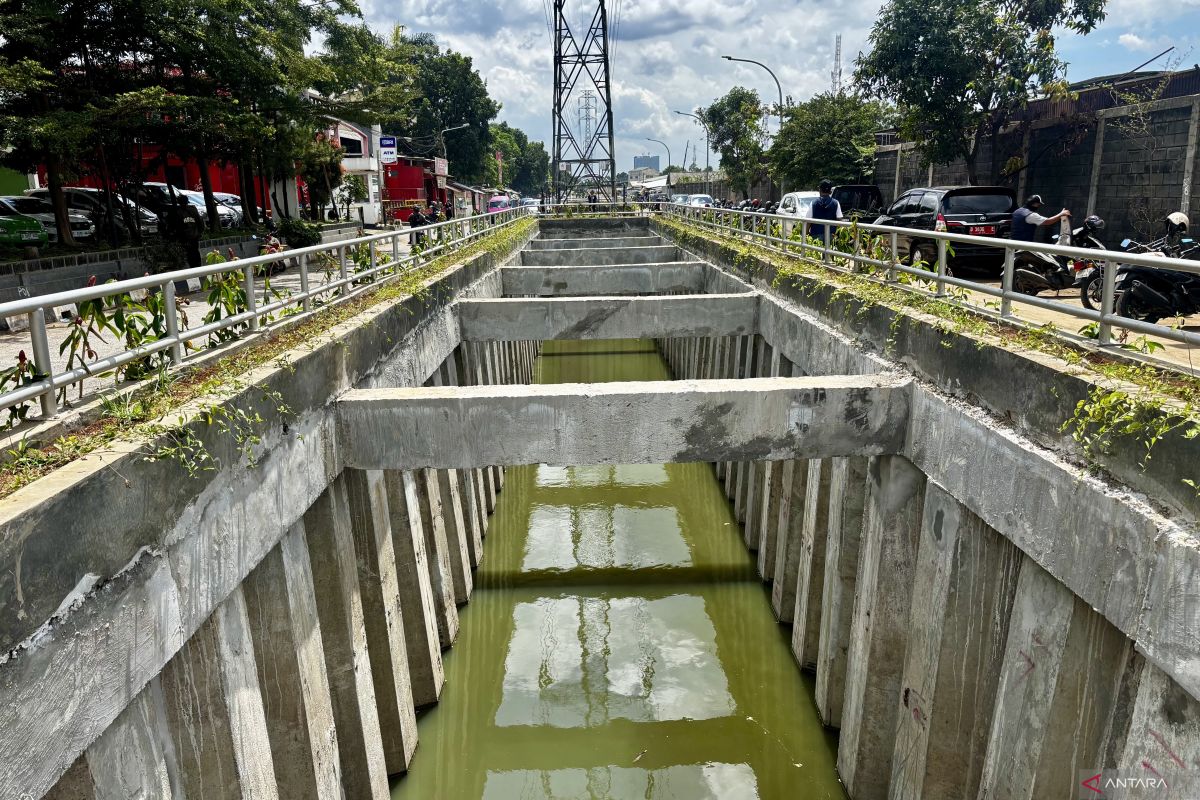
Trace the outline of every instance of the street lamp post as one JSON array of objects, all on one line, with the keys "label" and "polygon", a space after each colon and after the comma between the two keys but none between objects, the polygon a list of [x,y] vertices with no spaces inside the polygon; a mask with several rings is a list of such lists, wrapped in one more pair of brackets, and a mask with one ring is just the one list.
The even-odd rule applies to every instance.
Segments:
[{"label": "street lamp post", "polygon": [[706,134],[706,161],[705,165],[706,169],[706,192],[711,196],[710,148],[711,147],[709,127],[700,116],[691,113],[674,110],[675,114],[691,117],[700,123],[704,129]]},{"label": "street lamp post", "polygon": [[441,146],[442,156],[443,158],[447,158],[446,144],[444,137],[445,133],[463,129],[470,127],[470,125],[466,123],[442,129],[439,134],[439,142]]},{"label": "street lamp post", "polygon": [[664,142],[653,138],[647,137],[647,141],[655,142],[661,145],[666,149],[668,162],[666,170],[667,182],[667,194],[670,195],[671,184],[670,180],[669,169],[671,165],[671,156],[669,146]]},{"label": "street lamp post", "polygon": [[[768,72],[776,83],[779,99],[779,118],[780,132],[782,129],[783,121],[784,103],[783,94],[780,82],[774,72],[764,64],[754,60],[739,58],[723,54],[722,58],[728,61],[754,64],[762,68]],[[780,182],[782,195],[784,188],[782,176]]]}]

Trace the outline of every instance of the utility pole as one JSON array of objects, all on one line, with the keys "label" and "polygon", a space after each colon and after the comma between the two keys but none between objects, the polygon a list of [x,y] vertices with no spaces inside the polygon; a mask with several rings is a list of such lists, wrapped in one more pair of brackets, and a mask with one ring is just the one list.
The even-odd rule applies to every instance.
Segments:
[{"label": "utility pole", "polygon": [[[611,200],[616,200],[616,172],[610,73],[608,27],[606,0],[596,0],[597,5],[581,42],[573,33],[566,17],[567,0],[554,0],[554,29],[553,162],[552,166],[555,202],[563,202],[569,186],[586,179]],[[569,108],[578,85],[580,90],[578,111],[579,130],[573,131],[569,121]],[[582,123],[586,107],[594,110],[586,112],[589,123],[585,134]]]}]

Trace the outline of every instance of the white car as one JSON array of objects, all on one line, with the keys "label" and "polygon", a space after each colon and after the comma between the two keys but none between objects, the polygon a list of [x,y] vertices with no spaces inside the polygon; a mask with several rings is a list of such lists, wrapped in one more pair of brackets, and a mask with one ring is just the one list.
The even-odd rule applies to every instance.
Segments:
[{"label": "white car", "polygon": [[715,200],[710,195],[704,194],[694,194],[688,196],[687,205],[697,207],[710,207],[715,204]]},{"label": "white car", "polygon": [[[785,194],[776,213],[782,216],[798,218],[812,218],[812,205],[820,195],[817,191],[804,191]],[[790,237],[795,224],[789,221],[784,221],[784,238]]]},{"label": "white car", "polygon": [[671,202],[676,204],[680,204],[687,205],[691,195],[684,194],[676,194],[672,195]]},{"label": "white car", "polygon": [[[40,222],[52,243],[58,241],[58,234],[53,207],[49,202],[37,198],[24,196],[0,196],[0,203],[14,213],[34,218]],[[87,216],[76,212],[68,212],[68,217],[73,237],[78,240],[94,238],[96,233],[95,226]]]}]

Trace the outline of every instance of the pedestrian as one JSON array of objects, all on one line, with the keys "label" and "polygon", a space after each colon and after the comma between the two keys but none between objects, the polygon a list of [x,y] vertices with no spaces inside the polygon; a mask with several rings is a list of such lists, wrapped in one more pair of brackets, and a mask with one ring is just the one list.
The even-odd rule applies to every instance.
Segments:
[{"label": "pedestrian", "polygon": [[[833,183],[826,178],[819,183],[819,197],[813,201],[811,208],[811,215],[813,219],[830,220],[839,220],[843,219],[840,204],[832,195]],[[827,225],[813,225],[810,229],[810,235],[824,243]]]},{"label": "pedestrian", "polygon": [[423,246],[424,242],[424,232],[419,229],[428,224],[428,220],[422,212],[420,206],[416,206],[413,210],[409,218],[409,225],[412,232],[410,235],[410,246],[416,247]]},{"label": "pedestrian", "polygon": [[176,197],[175,234],[184,250],[188,266],[194,268],[201,266],[202,262],[199,245],[204,225],[197,209],[185,196],[180,195]]},{"label": "pedestrian", "polygon": [[1064,218],[1070,218],[1071,214],[1068,209],[1064,208],[1057,214],[1051,217],[1046,217],[1038,213],[1044,204],[1040,195],[1034,194],[1027,199],[1024,205],[1017,209],[1012,216],[1012,226],[1011,239],[1021,241],[1034,242],[1038,227],[1056,224]]}]

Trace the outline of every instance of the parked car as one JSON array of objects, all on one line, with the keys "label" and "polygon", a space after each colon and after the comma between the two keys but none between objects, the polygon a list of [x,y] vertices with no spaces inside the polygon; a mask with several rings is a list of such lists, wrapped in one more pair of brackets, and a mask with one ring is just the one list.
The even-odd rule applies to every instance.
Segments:
[{"label": "parked car", "polygon": [[494,213],[509,209],[511,207],[509,197],[502,195],[497,195],[490,198],[488,202],[487,209],[487,213]]},{"label": "parked car", "polygon": [[691,195],[685,194],[674,194],[671,198],[671,203],[682,204],[687,204]]},{"label": "parked car", "polygon": [[710,207],[715,204],[715,200],[708,194],[693,194],[688,196],[687,205],[697,207]]},{"label": "parked car", "polygon": [[8,204],[0,204],[0,245],[21,246],[44,246],[48,241],[48,236],[40,222],[35,219],[16,212]]},{"label": "parked car", "polygon": [[529,197],[520,199],[519,207],[531,207],[534,214],[540,213],[540,203],[537,199]]},{"label": "parked car", "polygon": [[[216,207],[219,217],[219,223],[221,228],[231,228],[237,225],[242,215],[240,209],[236,210],[218,201]],[[200,211],[203,218],[208,225],[208,215],[207,206],[203,192],[187,190],[176,190],[181,194],[194,206]]]},{"label": "parked car", "polygon": [[[102,219],[105,212],[106,194],[103,190],[87,187],[64,187],[63,192],[70,210],[84,214],[96,225]],[[129,238],[124,215],[121,210],[122,203],[128,206],[132,217],[138,220],[137,224],[143,237],[158,234],[158,218],[147,209],[136,207],[134,203],[121,195],[113,193],[113,197],[118,235],[123,239]],[[26,191],[25,195],[49,202],[50,193],[47,188]],[[104,231],[98,229],[98,235],[103,235]]]},{"label": "parked car", "polygon": [[[36,198],[24,196],[0,196],[0,205],[6,206],[14,213],[30,217],[38,221],[44,229],[50,242],[55,242],[59,239],[53,207],[50,203]],[[83,214],[68,211],[68,218],[73,237],[78,240],[84,240],[94,238],[96,231],[94,224]]]},{"label": "parked car", "polygon": [[[811,218],[812,203],[819,197],[819,193],[815,191],[801,191],[784,194],[776,213],[782,216],[800,218]],[[789,238],[796,226],[794,222],[786,219],[783,224],[783,237]]]},{"label": "parked car", "polygon": [[[936,264],[937,241],[920,236],[920,231],[944,231],[994,239],[1010,237],[1011,218],[1016,206],[1015,194],[1010,188],[995,186],[967,186],[912,189],[902,194],[874,223],[907,229],[898,242],[900,252],[912,263]],[[1003,249],[985,245],[954,243],[950,263],[956,266],[999,268],[1003,262]]]},{"label": "parked car", "polygon": [[878,186],[871,184],[836,185],[832,191],[832,196],[839,202],[844,219],[860,219],[868,222],[879,216],[883,210],[884,206],[882,195]]}]

